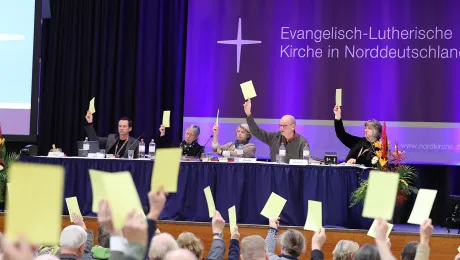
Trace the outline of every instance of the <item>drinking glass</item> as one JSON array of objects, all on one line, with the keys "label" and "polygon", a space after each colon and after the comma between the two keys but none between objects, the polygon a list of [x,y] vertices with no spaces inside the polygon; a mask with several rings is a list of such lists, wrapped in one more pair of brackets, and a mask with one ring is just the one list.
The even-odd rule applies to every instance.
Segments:
[{"label": "drinking glass", "polygon": [[128,157],[129,159],[133,159],[134,154],[134,150],[128,150]]}]

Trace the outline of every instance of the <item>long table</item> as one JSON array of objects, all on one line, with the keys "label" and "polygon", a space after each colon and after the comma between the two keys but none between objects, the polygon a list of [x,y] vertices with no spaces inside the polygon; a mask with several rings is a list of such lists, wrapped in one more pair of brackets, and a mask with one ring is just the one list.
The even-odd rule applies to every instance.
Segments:
[{"label": "long table", "polygon": [[[177,193],[169,195],[160,219],[165,220],[196,221],[210,221],[203,189],[210,186],[216,204],[216,208],[228,222],[228,209],[235,204],[237,216],[237,223],[246,224],[267,224],[268,220],[260,214],[269,196],[273,192],[285,198],[287,202],[280,216],[281,225],[304,226],[308,210],[308,200],[322,201],[323,217],[323,225],[351,228],[369,228],[372,221],[361,217],[362,206],[349,207],[350,195],[358,186],[361,177],[368,175],[369,170],[356,167],[342,166],[305,166],[283,165],[268,163],[231,163],[209,162],[182,162],[180,168]],[[74,158],[21,157],[20,161],[25,162],[60,165],[65,166],[65,182],[64,197],[77,196],[82,214],[88,216],[95,215],[91,212],[92,204],[92,188],[88,170],[93,169],[110,172],[130,171],[137,189],[143,206],[149,206],[147,196],[150,186],[153,164],[152,160],[101,159]],[[65,204],[63,214],[68,214]]]}]

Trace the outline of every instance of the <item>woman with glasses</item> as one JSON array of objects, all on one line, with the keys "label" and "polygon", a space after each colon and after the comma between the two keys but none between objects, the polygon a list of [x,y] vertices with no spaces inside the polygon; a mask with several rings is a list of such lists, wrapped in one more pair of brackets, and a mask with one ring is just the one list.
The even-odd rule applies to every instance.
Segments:
[{"label": "woman with glasses", "polygon": [[368,167],[372,167],[372,160],[375,156],[375,150],[374,143],[379,140],[382,133],[382,126],[380,122],[374,119],[367,121],[364,125],[364,133],[365,137],[354,136],[346,132],[344,128],[341,116],[341,110],[340,106],[335,106],[334,109],[335,118],[334,122],[335,130],[337,136],[342,143],[350,149],[350,151],[346,157],[345,162],[349,164],[360,164]]},{"label": "woman with glasses", "polygon": [[[188,127],[187,128],[184,136],[184,140],[180,143],[180,147],[184,149],[183,150],[182,155],[188,157],[194,157],[198,156],[198,154],[204,150],[202,150],[203,146],[202,146],[198,143],[198,139],[200,132],[200,127],[196,125],[193,124]],[[165,128],[162,124],[159,130],[160,130],[160,136],[165,136]]]},{"label": "woman with glasses", "polygon": [[236,132],[236,136],[237,138],[235,142],[229,142],[223,145],[219,145],[218,140],[219,127],[216,123],[213,128],[214,138],[212,144],[213,151],[220,155],[224,157],[235,157],[254,158],[255,156],[256,146],[249,142],[252,136],[249,130],[249,126],[246,124],[241,124],[237,127]]}]

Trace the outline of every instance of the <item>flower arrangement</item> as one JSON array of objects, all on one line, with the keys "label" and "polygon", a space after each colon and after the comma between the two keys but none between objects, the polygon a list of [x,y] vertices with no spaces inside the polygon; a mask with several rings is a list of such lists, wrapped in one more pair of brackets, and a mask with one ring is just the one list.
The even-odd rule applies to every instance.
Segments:
[{"label": "flower arrangement", "polygon": [[[387,137],[386,130],[386,124],[384,121],[382,129],[382,134],[381,139],[373,144],[373,150],[375,154],[371,162],[375,169],[380,171],[398,173],[400,177],[399,176],[398,190],[396,202],[396,206],[402,206],[408,199],[409,195],[418,193],[418,189],[414,186],[415,180],[418,176],[413,167],[401,164],[405,160],[408,158],[404,156],[404,151],[399,150],[397,142],[395,145],[395,150],[391,151],[389,148],[390,144]],[[365,197],[368,185],[368,180],[363,180],[360,185],[351,195],[351,207],[363,201]]]},{"label": "flower arrangement", "polygon": [[5,191],[7,180],[7,172],[8,168],[11,164],[13,162],[18,160],[20,155],[16,153],[11,153],[7,154],[6,150],[5,139],[2,135],[2,129],[0,125],[0,202],[4,202],[5,200]]}]

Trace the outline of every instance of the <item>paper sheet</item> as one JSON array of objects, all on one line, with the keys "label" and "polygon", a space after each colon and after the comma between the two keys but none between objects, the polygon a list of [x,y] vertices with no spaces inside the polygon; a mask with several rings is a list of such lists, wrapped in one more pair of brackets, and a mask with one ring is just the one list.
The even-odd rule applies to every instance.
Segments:
[{"label": "paper sheet", "polygon": [[245,100],[248,100],[250,98],[257,97],[256,92],[254,87],[252,81],[248,81],[241,84],[240,84],[244,97]]},{"label": "paper sheet", "polygon": [[308,203],[308,213],[304,229],[316,232],[322,228],[322,204],[321,202],[309,200]]},{"label": "paper sheet", "polygon": [[204,189],[204,191],[208,207],[208,209],[209,217],[212,218],[214,216],[216,209],[214,201],[210,187],[209,186]]},{"label": "paper sheet", "polygon": [[425,220],[429,218],[435,198],[436,198],[437,190],[423,189],[419,189],[415,203],[408,221],[408,223],[422,225]]},{"label": "paper sheet", "polygon": [[151,191],[158,191],[160,187],[163,187],[166,192],[170,192],[174,193],[177,192],[177,185],[180,166],[180,162],[182,154],[182,148],[168,148],[164,149],[157,149],[156,155],[151,181]]},{"label": "paper sheet", "polygon": [[165,128],[169,128],[170,126],[170,115],[171,111],[164,111],[163,114],[163,118],[162,123]]},{"label": "paper sheet", "polygon": [[261,213],[264,216],[270,220],[277,220],[281,213],[281,212],[285,205],[287,201],[283,198],[275,193],[272,192],[268,200]]},{"label": "paper sheet", "polygon": [[395,205],[398,185],[399,179],[399,174],[395,173],[391,173],[376,171],[371,171],[369,177],[368,181],[368,185],[366,195],[364,201],[364,206],[362,216],[375,219],[380,217],[388,221],[392,219]]}]

